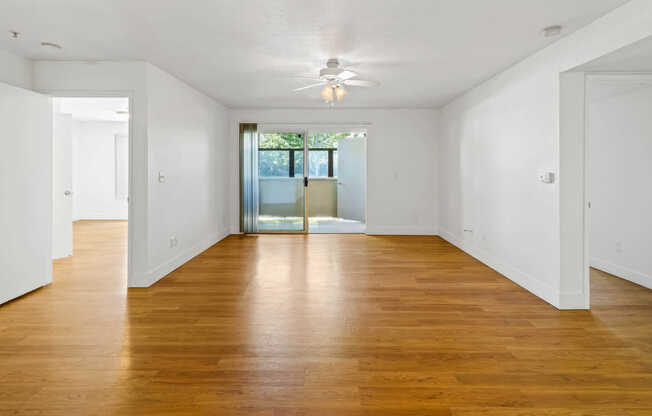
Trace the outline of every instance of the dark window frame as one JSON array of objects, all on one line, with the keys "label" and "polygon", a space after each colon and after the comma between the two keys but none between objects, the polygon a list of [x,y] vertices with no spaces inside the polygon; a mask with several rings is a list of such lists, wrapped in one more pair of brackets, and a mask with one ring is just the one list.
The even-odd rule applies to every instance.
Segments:
[{"label": "dark window frame", "polygon": [[[289,152],[289,169],[288,173],[291,178],[295,177],[295,152],[298,151],[304,152],[304,148],[259,148],[258,151],[285,151]],[[333,179],[334,175],[334,152],[339,149],[333,148],[312,148],[307,151],[328,151],[328,177]]]}]

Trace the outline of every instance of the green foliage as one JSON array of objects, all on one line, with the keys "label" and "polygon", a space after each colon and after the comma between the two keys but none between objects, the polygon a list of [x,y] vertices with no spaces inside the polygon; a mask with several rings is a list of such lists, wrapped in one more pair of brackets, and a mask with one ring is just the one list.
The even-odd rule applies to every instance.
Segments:
[{"label": "green foliage", "polygon": [[332,134],[320,133],[318,134],[313,134],[309,136],[308,143],[308,148],[322,148],[326,149],[331,148],[337,148],[339,140],[349,137],[351,135],[348,133],[342,133]]},{"label": "green foliage", "polygon": [[[302,134],[290,133],[268,133],[259,135],[259,149],[295,149],[295,176],[303,176],[303,154],[304,140]],[[262,177],[289,177],[289,151],[283,150],[274,151],[269,150],[259,152],[259,175]],[[333,134],[320,133],[308,135],[308,145],[309,149],[337,149],[339,140],[349,137],[350,133],[341,133]],[[317,166],[317,161],[323,159],[323,155],[314,154],[311,163],[311,169],[317,170],[325,164],[327,170],[327,159]],[[321,171],[321,176],[326,175],[320,170]]]},{"label": "green foliage", "polygon": [[260,135],[259,140],[259,149],[303,149],[303,137],[299,134],[288,134],[284,133],[280,134],[276,133],[269,133]]},{"label": "green foliage", "polygon": [[[259,136],[259,149],[303,149],[303,137],[301,134],[289,133],[266,133]],[[339,140],[349,137],[350,133],[340,133],[332,134],[321,133],[308,135],[308,144],[309,148],[337,148]]]}]

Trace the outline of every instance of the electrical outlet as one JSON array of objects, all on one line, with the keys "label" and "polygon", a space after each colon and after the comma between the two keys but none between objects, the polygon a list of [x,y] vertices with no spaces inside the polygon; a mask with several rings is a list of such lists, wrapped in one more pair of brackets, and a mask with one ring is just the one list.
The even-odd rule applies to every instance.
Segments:
[{"label": "electrical outlet", "polygon": [[170,247],[171,248],[173,248],[177,246],[178,242],[177,238],[175,236],[171,236],[169,241]]},{"label": "electrical outlet", "polygon": [[623,251],[623,247],[622,242],[618,241],[617,241],[615,245],[615,249],[617,253],[622,253]]}]

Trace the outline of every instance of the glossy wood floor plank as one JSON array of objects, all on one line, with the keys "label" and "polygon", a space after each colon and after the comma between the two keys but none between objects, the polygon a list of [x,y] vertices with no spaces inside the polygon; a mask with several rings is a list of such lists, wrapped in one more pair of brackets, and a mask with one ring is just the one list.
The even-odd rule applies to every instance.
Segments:
[{"label": "glossy wood floor plank", "polygon": [[604,416],[639,416],[652,414],[652,291],[597,271],[592,272],[592,311],[560,312],[441,239],[433,237],[380,237],[349,235],[277,235],[228,237],[150,288],[126,290],[126,222],[91,221],[75,223],[75,257],[55,261],[53,284],[0,307],[0,414],[123,415],[307,415]]}]

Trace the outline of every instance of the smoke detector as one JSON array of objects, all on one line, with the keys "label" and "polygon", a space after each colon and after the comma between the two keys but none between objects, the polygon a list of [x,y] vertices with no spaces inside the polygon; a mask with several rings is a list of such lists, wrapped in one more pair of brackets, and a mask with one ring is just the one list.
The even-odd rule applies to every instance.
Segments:
[{"label": "smoke detector", "polygon": [[543,29],[543,33],[545,37],[552,37],[560,35],[562,31],[563,27],[559,25],[552,25],[554,26],[550,26]]},{"label": "smoke detector", "polygon": [[41,46],[43,47],[56,49],[61,50],[62,48],[62,46],[56,43],[43,41],[45,42],[41,42]]}]

